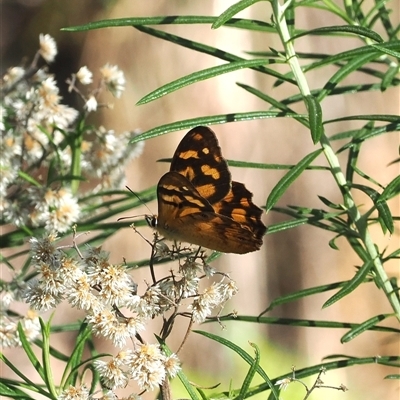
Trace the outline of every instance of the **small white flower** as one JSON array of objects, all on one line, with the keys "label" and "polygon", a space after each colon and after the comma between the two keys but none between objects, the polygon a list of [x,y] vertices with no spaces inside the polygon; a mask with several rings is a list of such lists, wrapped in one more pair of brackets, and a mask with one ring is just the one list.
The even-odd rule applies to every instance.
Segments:
[{"label": "small white flower", "polygon": [[84,385],[79,387],[71,386],[70,386],[66,389],[58,396],[57,400],[86,400],[90,398],[90,394],[88,389],[87,389]]},{"label": "small white flower", "polygon": [[54,61],[55,57],[57,53],[57,46],[55,40],[48,34],[40,34],[39,36],[40,48],[39,52],[40,54],[46,62],[50,63],[50,62]]},{"label": "small white flower", "polygon": [[173,353],[165,359],[164,364],[167,374],[170,378],[172,378],[176,376],[180,369],[181,369],[179,360],[176,354]]},{"label": "small white flower", "polygon": [[105,386],[111,389],[122,388],[126,386],[128,382],[128,379],[124,372],[119,368],[118,364],[114,358],[107,362],[100,360],[94,360],[94,366],[100,376],[102,381]]},{"label": "small white flower", "polygon": [[3,80],[6,89],[10,88],[11,86],[22,78],[25,72],[25,70],[21,67],[13,67],[8,69],[6,74],[4,75]]},{"label": "small white flower", "polygon": [[206,319],[211,313],[211,309],[209,305],[210,304],[205,304],[198,300],[194,300],[192,304],[188,307],[189,309],[192,313],[192,320],[196,323],[203,323]]},{"label": "small white flower", "polygon": [[81,84],[86,85],[87,85],[93,82],[93,75],[91,71],[85,66],[84,66],[80,68],[76,75],[77,79],[79,80]]},{"label": "small white flower", "polygon": [[96,111],[97,110],[97,106],[98,104],[96,99],[93,95],[89,97],[89,98],[85,104],[85,106],[84,106],[88,112]]},{"label": "small white flower", "polygon": [[16,347],[21,345],[18,332],[18,325],[17,321],[13,321],[6,315],[0,315],[0,346],[4,348]]},{"label": "small white flower", "polygon": [[276,386],[279,385],[279,389],[281,390],[285,390],[292,381],[290,378],[283,378],[285,379],[278,380],[275,384]]},{"label": "small white flower", "polygon": [[28,310],[27,315],[20,321],[24,332],[26,337],[29,342],[31,342],[41,335],[41,328],[38,314],[33,310]]},{"label": "small white flower", "polygon": [[104,81],[106,85],[108,90],[118,99],[121,95],[123,90],[125,90],[125,79],[124,75],[122,71],[118,69],[118,67],[114,65],[114,66],[107,63],[105,66],[100,69]]},{"label": "small white flower", "polygon": [[138,346],[134,354],[132,354],[132,360],[129,364],[129,368],[128,369],[132,377],[142,389],[148,390],[148,389],[152,390],[162,384],[166,375],[166,370],[164,364],[166,358],[157,344],[143,344]]}]

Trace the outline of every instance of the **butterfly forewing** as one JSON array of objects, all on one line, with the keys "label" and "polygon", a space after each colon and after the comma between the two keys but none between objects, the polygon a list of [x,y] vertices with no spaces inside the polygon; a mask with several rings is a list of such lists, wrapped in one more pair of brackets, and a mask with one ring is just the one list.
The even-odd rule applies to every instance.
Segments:
[{"label": "butterfly forewing", "polygon": [[212,204],[224,198],[230,190],[231,186],[231,177],[226,160],[222,156],[221,149],[214,133],[208,127],[196,127],[187,133],[178,146],[174,154],[169,171],[175,171],[186,177],[204,198]]}]

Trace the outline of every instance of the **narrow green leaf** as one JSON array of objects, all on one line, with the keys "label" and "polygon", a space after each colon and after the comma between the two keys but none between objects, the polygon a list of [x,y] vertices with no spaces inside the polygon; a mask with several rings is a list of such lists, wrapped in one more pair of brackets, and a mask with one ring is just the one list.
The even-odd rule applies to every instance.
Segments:
[{"label": "narrow green leaf", "polygon": [[[144,26],[135,26],[135,29],[139,30],[139,31],[186,48],[205,54],[207,54],[222,60],[231,62],[236,61],[244,61],[245,59],[236,55],[214,47],[206,45],[207,44],[186,39],[182,37]],[[250,67],[251,69],[277,78],[285,82],[295,85],[296,83],[293,79],[289,78],[275,70],[261,66]],[[271,60],[265,59],[267,64],[269,64]],[[273,63],[277,63],[274,59]]]},{"label": "narrow green leaf", "polygon": [[[208,332],[196,330],[194,330],[195,333],[202,335],[223,345],[231,349],[237,354],[246,362],[251,366],[253,362],[253,358],[245,351],[234,343],[226,339]],[[257,373],[267,382],[271,382],[268,376],[259,364],[256,369]],[[277,390],[272,385],[271,389],[272,391]]]},{"label": "narrow green leaf", "polygon": [[392,86],[394,86],[394,80],[399,72],[400,66],[396,64],[395,65],[391,65],[385,73],[383,78],[381,82],[381,90],[384,91],[391,87]]},{"label": "narrow green leaf", "polygon": [[400,380],[400,374],[390,374],[386,376],[385,375],[384,379],[391,379]]},{"label": "narrow green leaf", "polygon": [[[20,387],[29,389],[29,390],[40,394],[45,397],[50,397],[48,392],[47,392],[40,387],[40,385],[37,385],[21,372],[19,367],[15,366],[15,363],[8,359],[4,354],[0,353],[0,361],[1,361],[8,367],[20,378],[21,378],[22,382],[15,381],[11,381],[16,384],[14,385]],[[4,381],[4,377],[2,380]]]},{"label": "narrow green leaf", "polygon": [[305,97],[305,101],[307,106],[309,119],[309,123],[312,139],[314,144],[318,143],[324,130],[323,126],[322,117],[322,110],[319,102],[312,96],[310,95]]},{"label": "narrow green leaf", "polygon": [[389,317],[393,317],[393,314],[381,314],[376,316],[375,316],[362,323],[358,326],[354,328],[353,328],[344,335],[342,336],[341,341],[342,343],[346,343],[352,340],[359,335],[364,332],[371,329],[373,327],[378,323],[384,320]]},{"label": "narrow green leaf", "polygon": [[299,219],[287,221],[270,225],[268,227],[266,234],[272,234],[280,232],[285,230],[294,228],[303,225],[307,224],[309,220],[308,218],[301,218],[303,219]]},{"label": "narrow green leaf", "polygon": [[255,352],[255,356],[254,359],[250,365],[249,371],[248,372],[241,386],[239,394],[237,397],[238,400],[244,400],[246,397],[246,395],[255,375],[260,364],[260,353],[259,349],[255,343],[250,343],[250,345],[254,348]]},{"label": "narrow green leaf", "polygon": [[212,78],[224,74],[239,70],[239,69],[255,67],[263,65],[268,62],[264,59],[258,59],[254,60],[248,60],[233,62],[218,66],[209,68],[187,75],[186,76],[162,86],[145,96],[135,104],[140,105],[148,103],[182,88],[200,81]]},{"label": "narrow green leaf", "polygon": [[316,196],[321,200],[321,202],[330,208],[331,208],[335,210],[343,211],[343,206],[339,204],[334,203],[325,197],[323,196],[318,196],[320,195]]},{"label": "narrow green leaf", "polygon": [[[255,88],[248,85],[236,82],[236,86],[237,85],[245,90],[250,93],[267,102],[276,108],[282,111],[295,115],[295,111],[290,108],[283,103],[279,101],[265,93]],[[299,118],[292,117],[301,123],[308,128],[309,127],[309,123],[307,119],[299,115]]]},{"label": "narrow green leaf", "polygon": [[208,116],[184,120],[162,125],[144,132],[141,134],[131,139],[130,143],[132,144],[142,140],[145,140],[165,134],[169,132],[190,129],[201,125],[206,126],[238,121],[243,121],[267,118],[282,117],[296,117],[300,115],[273,111],[258,111],[254,112],[237,113]]},{"label": "narrow green leaf", "polygon": [[[384,197],[382,192],[381,196],[376,190],[364,185],[354,184],[351,186],[355,188],[361,190],[369,196],[373,202],[378,212],[379,216],[379,222],[381,223],[383,230],[387,229],[392,235],[394,231],[394,227],[393,218],[391,212],[385,200],[385,195]],[[390,192],[394,189],[396,193],[396,187],[400,182],[400,178],[398,175],[391,183],[395,182],[385,194],[392,193]],[[368,215],[368,212],[365,216],[365,219]]]},{"label": "narrow green leaf", "polygon": [[340,291],[330,298],[323,304],[322,309],[330,306],[336,302],[352,292],[361,284],[366,282],[365,278],[371,269],[373,265],[372,261],[368,259],[361,268],[359,268],[353,278],[344,285]]},{"label": "narrow green leaf", "polygon": [[[369,114],[367,115],[354,115],[337,118],[330,120],[325,121],[324,124],[327,124],[336,122],[351,121],[364,120],[371,121],[392,122],[397,123],[400,121],[400,117],[398,115],[382,114]],[[337,135],[334,135],[330,137],[333,139],[337,137]],[[360,130],[355,130],[354,132],[358,132]]]},{"label": "narrow green leaf", "polygon": [[228,21],[235,15],[241,11],[262,0],[241,0],[231,6],[222,13],[216,20],[212,25],[212,29],[216,29],[223,25]]},{"label": "narrow green leaf", "polygon": [[337,84],[346,78],[347,76],[356,71],[362,66],[367,63],[378,57],[377,52],[372,51],[362,56],[358,57],[351,60],[345,65],[338,70],[329,80],[322,90],[320,92],[317,97],[320,102],[327,96],[332,93],[333,88],[335,88]]},{"label": "narrow green leaf", "polygon": [[340,235],[336,235],[335,237],[330,240],[329,240],[328,244],[330,248],[331,247],[334,250],[339,250],[339,248],[336,244],[336,240],[340,237],[342,236]]},{"label": "narrow green leaf", "polygon": [[18,176],[34,186],[39,187],[43,186],[42,185],[32,177],[28,174],[20,170],[19,172],[18,170]]},{"label": "narrow green leaf", "polygon": [[80,327],[79,333],[75,341],[75,346],[70,357],[66,366],[65,366],[60,386],[65,389],[70,385],[75,385],[78,378],[78,372],[77,367],[82,364],[82,358],[86,343],[88,339],[91,335],[91,331],[88,327],[88,323],[82,323]]},{"label": "narrow green leaf", "polygon": [[[378,199],[375,204],[379,214],[379,220],[383,228],[385,227],[392,235],[394,232],[394,224],[392,215],[389,207],[386,201]],[[385,232],[384,228],[383,231]]]},{"label": "narrow green leaf", "polygon": [[400,256],[400,248],[398,249],[397,249],[388,255],[384,257],[382,257],[382,262],[383,264],[387,261],[391,259],[398,259]]},{"label": "narrow green leaf", "polygon": [[398,60],[400,60],[400,52],[389,49],[386,47],[381,45],[371,44],[372,48],[373,47],[384,54],[391,56],[397,59]]},{"label": "narrow green leaf", "polygon": [[[335,329],[354,328],[360,325],[357,323],[353,323],[337,321],[330,321],[310,319],[281,318],[273,317],[261,317],[241,315],[237,315],[222,316],[213,320],[208,320],[204,323],[219,322],[229,322],[237,323],[237,321],[252,323],[271,325],[294,326],[314,328],[330,328]],[[399,334],[400,330],[392,327],[373,326],[368,330],[390,333]]]},{"label": "narrow green leaf", "polygon": [[340,281],[342,282],[337,282],[329,284],[314,287],[305,289],[279,297],[273,300],[265,311],[264,311],[259,315],[262,315],[267,312],[280,305],[299,300],[306,297],[327,292],[328,291],[340,288],[345,286],[349,281]]},{"label": "narrow green leaf", "polygon": [[[218,19],[216,17],[192,15],[184,16],[185,15],[175,16],[170,16],[143,17],[131,18],[121,18],[97,21],[82,25],[62,28],[62,31],[76,32],[113,27],[137,26],[150,25],[173,25],[204,24],[211,25]],[[276,29],[270,24],[263,21],[244,19],[237,19],[233,18],[224,24],[224,26],[232,27],[241,29],[265,32],[276,32]]]},{"label": "narrow green leaf", "polygon": [[[354,136],[351,141],[352,145],[349,149],[346,168],[346,181],[349,182],[353,182],[354,173],[357,163],[360,150],[361,146],[361,143],[356,140]],[[336,154],[340,154],[341,149],[339,149],[336,153]]]},{"label": "narrow green leaf", "polygon": [[18,332],[22,347],[30,362],[35,369],[38,373],[42,380],[45,381],[45,372],[43,368],[35,354],[30,343],[28,341],[26,337],[25,333],[21,324],[19,322],[18,327]]},{"label": "narrow green leaf", "polygon": [[268,212],[276,203],[285,192],[290,185],[295,181],[308,166],[322,151],[322,149],[319,149],[309,154],[305,157],[280,180],[275,186],[268,197],[266,205],[266,211]]},{"label": "narrow green leaf", "polygon": [[344,34],[352,34],[363,37],[371,39],[379,43],[384,41],[380,35],[373,31],[367,28],[361,26],[351,25],[345,25],[343,26],[330,26],[308,30],[298,34],[293,37],[292,40],[296,39],[303,36],[310,35],[321,35]]},{"label": "narrow green leaf", "polygon": [[2,397],[14,399],[27,399],[31,396],[29,396],[23,391],[19,388],[12,385],[9,380],[4,379],[4,384],[1,380],[0,383],[0,396]]},{"label": "narrow green leaf", "polygon": [[380,199],[385,200],[387,200],[400,194],[400,175],[398,175],[387,185],[380,196]]},{"label": "narrow green leaf", "polygon": [[49,391],[53,398],[57,398],[57,392],[53,376],[53,369],[51,365],[50,358],[50,330],[51,318],[46,324],[41,317],[39,319],[41,328],[43,344],[42,349],[42,358],[44,373],[44,380]]}]

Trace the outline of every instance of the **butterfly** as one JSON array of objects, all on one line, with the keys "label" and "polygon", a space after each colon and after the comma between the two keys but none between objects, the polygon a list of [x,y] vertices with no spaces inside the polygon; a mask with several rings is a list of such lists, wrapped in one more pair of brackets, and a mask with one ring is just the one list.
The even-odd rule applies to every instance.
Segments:
[{"label": "butterfly", "polygon": [[146,216],[147,223],[168,239],[194,244],[222,252],[243,254],[260,249],[266,228],[261,219],[263,211],[252,202],[252,193],[241,183],[232,181],[226,160],[222,156],[218,141],[213,131],[207,127],[198,126],[187,133],[178,146],[173,156],[169,171],[161,177],[157,187],[158,209],[158,216]]}]

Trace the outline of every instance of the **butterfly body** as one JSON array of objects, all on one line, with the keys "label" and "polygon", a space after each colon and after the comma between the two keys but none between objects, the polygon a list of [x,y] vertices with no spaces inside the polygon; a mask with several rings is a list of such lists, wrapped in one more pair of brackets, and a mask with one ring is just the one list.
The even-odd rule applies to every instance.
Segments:
[{"label": "butterfly body", "polygon": [[251,202],[252,193],[247,190],[243,184],[231,181],[231,177],[226,161],[222,156],[216,136],[208,127],[197,127],[188,132],[177,147],[172,160],[170,170],[160,180],[157,187],[158,207],[158,217],[147,217],[149,224],[158,230],[166,238],[194,244],[222,252],[242,254],[257,250],[262,246],[262,237],[267,229],[261,221],[262,210]]}]

